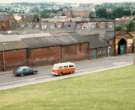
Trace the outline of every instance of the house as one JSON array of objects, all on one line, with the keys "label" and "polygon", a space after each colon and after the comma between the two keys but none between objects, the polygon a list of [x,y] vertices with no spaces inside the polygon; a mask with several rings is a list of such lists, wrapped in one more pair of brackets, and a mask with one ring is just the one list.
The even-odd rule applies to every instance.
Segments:
[{"label": "house", "polygon": [[12,29],[11,28],[11,15],[5,12],[0,12],[0,31],[4,31]]},{"label": "house", "polygon": [[82,3],[80,4],[76,4],[78,5],[74,6],[67,8],[67,7],[63,9],[63,11],[64,15],[65,15],[70,18],[74,18],[78,17],[85,18],[89,18],[89,17],[92,11],[93,13],[95,10],[95,5],[86,3]]},{"label": "house", "polygon": [[133,16],[124,16],[120,18],[116,18],[115,21],[116,25],[120,25],[129,23],[130,21],[134,20],[135,17]]},{"label": "house", "polygon": [[13,16],[16,21],[16,29],[41,29],[41,26],[39,22],[40,20],[39,16],[32,14],[20,13],[17,13],[13,14]]},{"label": "house", "polygon": [[112,20],[99,19],[95,18],[66,18],[60,19],[54,18],[50,19],[52,18],[48,19],[41,19],[41,24],[42,30],[50,30],[48,31],[54,30],[52,31],[56,30],[60,30],[63,31],[63,30],[67,31],[65,30],[70,31],[68,30],[76,32],[80,30],[88,30],[93,33],[93,32],[97,32],[98,31],[99,33],[104,31],[106,32],[110,31],[108,32],[112,31],[114,34],[114,21]]},{"label": "house", "polygon": [[90,14],[90,10],[82,7],[72,7],[72,8],[65,10],[64,11],[64,15],[65,15],[70,18],[81,17],[88,18]]}]

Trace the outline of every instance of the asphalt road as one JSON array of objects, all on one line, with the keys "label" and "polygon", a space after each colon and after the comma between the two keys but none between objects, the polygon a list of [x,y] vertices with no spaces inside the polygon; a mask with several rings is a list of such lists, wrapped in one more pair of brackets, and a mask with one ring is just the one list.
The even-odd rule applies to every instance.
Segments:
[{"label": "asphalt road", "polygon": [[51,80],[57,80],[61,79],[75,76],[84,75],[86,73],[90,73],[94,72],[101,71],[108,69],[115,68],[132,64],[133,62],[133,54],[129,54],[129,55],[120,56],[110,57],[102,58],[93,60],[89,60],[77,61],[74,63],[76,64],[78,69],[76,73],[74,74],[67,75],[56,77],[52,76],[50,73],[52,66],[53,65],[47,66],[43,66],[35,68],[36,69],[38,70],[38,74],[34,75],[32,75],[21,77],[15,77],[12,73],[12,71],[2,72],[0,74],[0,90],[12,88],[21,86],[25,85],[38,83],[43,82],[47,82]]}]

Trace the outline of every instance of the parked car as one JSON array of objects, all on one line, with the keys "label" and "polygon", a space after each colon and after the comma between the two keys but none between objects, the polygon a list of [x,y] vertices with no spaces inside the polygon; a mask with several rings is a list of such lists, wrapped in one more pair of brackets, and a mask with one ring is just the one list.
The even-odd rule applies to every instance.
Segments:
[{"label": "parked car", "polygon": [[34,68],[32,68],[28,66],[19,66],[21,67],[17,67],[13,72],[15,76],[21,76],[33,74],[37,74],[38,71],[33,69]]},{"label": "parked car", "polygon": [[57,76],[58,75],[62,75],[74,73],[76,70],[76,65],[74,63],[70,62],[65,62],[67,63],[60,63],[54,64],[54,65],[52,69],[52,73],[51,71],[52,74]]}]

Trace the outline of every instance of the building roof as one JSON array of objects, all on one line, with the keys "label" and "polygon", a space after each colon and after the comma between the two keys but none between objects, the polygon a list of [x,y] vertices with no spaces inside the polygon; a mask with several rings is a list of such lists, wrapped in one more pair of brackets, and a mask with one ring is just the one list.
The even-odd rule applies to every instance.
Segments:
[{"label": "building roof", "polygon": [[118,38],[121,37],[119,38],[124,37],[129,38],[133,38],[134,34],[130,32],[124,31],[120,31],[116,32],[116,35],[114,35]]},{"label": "building roof", "polygon": [[26,44],[24,42],[20,41],[12,41],[8,42],[0,42],[0,51],[5,51],[9,50],[22,49],[27,48]]},{"label": "building roof", "polygon": [[79,22],[113,22],[115,21],[111,19],[107,20],[109,19],[99,18],[94,17],[92,18],[82,18],[80,17],[70,18],[66,17],[68,18],[49,18],[41,19],[42,22],[66,22],[70,21]]},{"label": "building roof", "polygon": [[133,35],[131,36],[135,38],[135,32],[131,32],[128,34]]},{"label": "building roof", "polygon": [[42,37],[34,38],[24,38],[22,39],[24,43],[29,47],[27,48],[35,48],[44,47],[55,46],[64,45],[62,46],[67,45],[69,45],[79,43],[88,42],[86,39],[79,35],[72,33],[63,33],[58,34],[55,34],[51,36]]},{"label": "building roof", "polygon": [[1,38],[3,39],[0,38],[0,51],[7,50],[12,50],[26,48],[39,48],[44,47],[59,46],[70,45],[80,43],[88,42],[90,47],[90,48],[94,48],[103,47],[107,46],[107,44],[105,40],[98,35],[100,34],[90,34],[86,33],[88,34],[75,33],[72,32],[68,33],[50,33],[52,34],[47,33],[43,34],[44,33],[40,34],[34,34],[36,35],[27,34],[22,35],[8,36],[9,37],[5,36]]},{"label": "building roof", "polygon": [[35,37],[33,38],[37,37],[50,36],[52,35],[49,33],[35,33],[33,34],[8,34],[4,35],[0,34],[0,42],[6,42],[15,41],[19,41],[23,38],[30,38]]},{"label": "building roof", "polygon": [[91,17],[90,20],[92,22],[113,22],[115,21],[111,19],[99,18],[95,17]]},{"label": "building roof", "polygon": [[89,42],[90,49],[91,48],[95,48],[104,47],[108,46],[107,42],[105,40],[98,36],[92,36],[86,35],[88,36],[84,36],[82,37],[86,39],[85,40]]}]

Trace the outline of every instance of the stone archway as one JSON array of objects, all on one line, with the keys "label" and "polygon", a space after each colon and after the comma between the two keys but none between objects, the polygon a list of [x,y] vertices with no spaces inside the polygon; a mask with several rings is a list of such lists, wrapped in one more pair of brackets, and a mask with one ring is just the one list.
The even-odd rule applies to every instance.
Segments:
[{"label": "stone archway", "polygon": [[127,43],[125,39],[122,38],[119,42],[118,45],[118,54],[121,55],[126,54],[127,47]]}]

